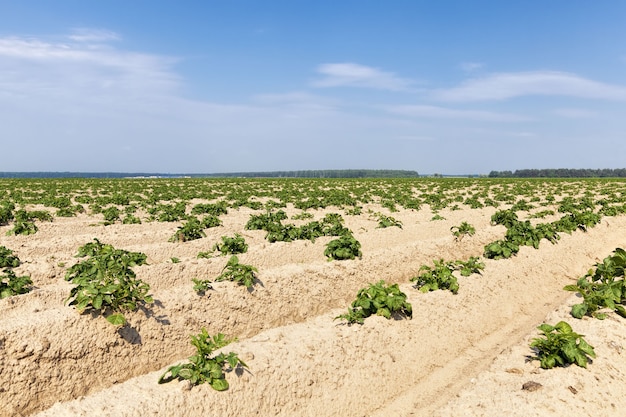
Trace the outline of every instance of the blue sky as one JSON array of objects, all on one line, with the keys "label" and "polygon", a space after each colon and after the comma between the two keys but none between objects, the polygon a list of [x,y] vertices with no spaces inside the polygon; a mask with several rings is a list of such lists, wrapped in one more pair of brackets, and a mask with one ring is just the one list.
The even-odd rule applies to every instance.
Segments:
[{"label": "blue sky", "polygon": [[252,1],[10,1],[0,0],[0,171],[53,171],[201,173],[354,168],[415,170],[420,173],[471,174],[530,168],[626,168],[626,2],[565,0],[487,1],[260,0]]}]

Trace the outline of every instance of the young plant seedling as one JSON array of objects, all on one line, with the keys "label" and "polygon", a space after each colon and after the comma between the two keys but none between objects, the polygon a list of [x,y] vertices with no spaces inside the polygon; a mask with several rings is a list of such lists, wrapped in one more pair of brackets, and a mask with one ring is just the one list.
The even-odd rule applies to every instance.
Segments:
[{"label": "young plant seedling", "polygon": [[29,292],[33,283],[29,276],[16,276],[14,272],[11,268],[6,268],[3,275],[0,275],[0,299],[16,295],[24,294]]},{"label": "young plant seedling", "polygon": [[179,226],[177,232],[168,240],[171,242],[184,242],[198,239],[206,237],[202,223],[195,217],[190,217],[184,225]]},{"label": "young plant seedling", "polygon": [[229,385],[225,377],[225,373],[237,368],[249,368],[233,351],[227,354],[221,353],[212,357],[214,351],[226,346],[234,340],[227,340],[223,334],[219,333],[215,336],[211,337],[204,327],[201,332],[195,336],[191,336],[191,343],[196,349],[196,354],[189,357],[189,363],[181,364],[169,367],[165,373],[159,378],[158,383],[161,384],[169,382],[175,379],[189,380],[193,386],[206,383],[219,392],[229,389]]},{"label": "young plant seedling", "polygon": [[434,265],[432,268],[426,265],[421,266],[418,272],[418,276],[411,278],[410,281],[415,282],[415,288],[418,288],[422,292],[427,292],[442,289],[448,289],[454,294],[458,294],[459,286],[457,278],[452,274],[455,269],[453,263],[446,262],[442,259],[433,261]]},{"label": "young plant seedling", "polygon": [[207,290],[212,290],[213,288],[210,280],[204,280],[193,278],[192,280],[194,284],[193,288],[196,293],[201,296],[205,294]]},{"label": "young plant seedling", "polygon": [[476,231],[474,226],[464,221],[458,226],[454,226],[450,228],[454,237],[456,241],[460,241],[466,236],[473,236]]},{"label": "young plant seedling", "polygon": [[74,305],[81,314],[87,310],[92,310],[105,316],[110,323],[121,327],[127,323],[122,311],[135,311],[139,305],[153,303],[153,298],[148,293],[150,288],[148,284],[136,278],[136,273],[130,268],[146,264],[146,254],[116,249],[111,245],[101,243],[97,238],[93,241],[79,248],[78,257],[88,257],[87,259],[74,265],[67,270],[65,279],[76,285],[65,302]]},{"label": "young plant seedling", "polygon": [[222,272],[214,281],[222,281],[227,280],[235,282],[239,285],[245,285],[249,291],[253,289],[256,278],[257,268],[250,265],[240,264],[237,256],[233,254],[224,268],[223,268]]},{"label": "young plant seedling", "polygon": [[18,267],[21,262],[19,258],[15,255],[13,251],[3,246],[0,246],[0,268],[9,268]]},{"label": "young plant seedling", "polygon": [[399,289],[398,284],[388,285],[382,280],[376,284],[372,284],[368,287],[358,291],[357,296],[346,314],[339,315],[334,319],[345,319],[350,325],[355,323],[364,324],[364,319],[372,315],[379,315],[389,319],[396,314],[402,317],[412,318],[412,305],[406,301],[406,294]]},{"label": "young plant seedling", "polygon": [[217,243],[214,245],[213,250],[221,252],[222,255],[235,254],[244,253],[248,251],[248,246],[244,238],[240,235],[236,233],[234,237],[222,236],[221,238],[222,242],[221,244]]},{"label": "young plant seedling", "polygon": [[378,220],[378,228],[383,228],[392,227],[394,226],[399,228],[402,229],[402,222],[390,216],[387,216],[381,213],[374,213],[373,216],[374,217]]},{"label": "young plant seedling", "polygon": [[607,318],[607,314],[599,310],[606,308],[614,311],[622,317],[626,317],[626,310],[623,305],[626,303],[626,283],[625,279],[626,257],[626,251],[620,248],[616,248],[612,255],[605,258],[601,263],[597,263],[595,270],[591,269],[587,274],[579,279],[575,285],[567,285],[564,290],[577,292],[582,296],[583,302],[573,306],[571,312],[572,316],[579,319],[586,315],[601,319]]},{"label": "young plant seedling", "polygon": [[553,326],[545,323],[537,327],[542,332],[543,338],[535,338],[531,343],[530,347],[535,349],[538,355],[532,358],[540,361],[540,366],[545,369],[550,369],[556,366],[564,366],[574,363],[581,367],[586,368],[588,361],[588,357],[593,358],[597,357],[593,347],[584,340],[582,335],[575,333],[567,322],[562,321]]},{"label": "young plant seedling", "polygon": [[343,260],[354,259],[358,256],[359,260],[362,256],[361,245],[351,234],[346,234],[337,239],[331,240],[326,246],[324,254],[328,259],[329,261],[333,260]]}]

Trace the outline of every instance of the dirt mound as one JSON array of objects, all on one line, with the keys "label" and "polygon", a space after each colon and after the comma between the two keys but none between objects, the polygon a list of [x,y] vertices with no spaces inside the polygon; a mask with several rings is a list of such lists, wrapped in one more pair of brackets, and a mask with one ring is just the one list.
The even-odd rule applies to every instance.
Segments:
[{"label": "dirt mound", "polygon": [[[347,225],[362,244],[363,259],[329,263],[323,254],[328,238],[306,241],[267,243],[263,231],[244,231],[250,250],[239,259],[258,268],[260,284],[251,292],[230,282],[217,283],[203,297],[193,292],[191,278],[215,278],[229,258],[196,259],[197,252],[206,251],[223,236],[242,232],[252,210],[243,208],[230,214],[223,227],[207,229],[208,237],[185,243],[168,243],[178,223],[102,226],[87,215],[42,224],[36,235],[5,237],[5,227],[0,229],[0,244],[12,248],[24,262],[17,272],[30,275],[37,287],[32,293],[0,300],[0,382],[3,407],[0,415],[127,415],[277,415],[294,416],[431,415],[451,400],[449,415],[463,407],[462,398],[476,401],[471,392],[454,397],[474,379],[488,381],[493,360],[503,362],[502,352],[516,352],[508,359],[527,376],[532,364],[524,365],[522,356],[529,354],[527,340],[533,329],[572,295],[561,290],[618,246],[625,246],[626,218],[613,218],[586,232],[564,235],[555,246],[544,240],[538,250],[524,246],[515,258],[497,261],[487,260],[484,274],[461,278],[457,296],[445,290],[424,294],[410,286],[409,278],[434,259],[461,259],[481,255],[484,245],[503,236],[505,228],[488,224],[494,209],[441,211],[446,220],[433,221],[430,210],[394,212],[404,226],[378,229],[375,222],[363,216],[345,216]],[[81,315],[64,303],[72,286],[63,280],[66,269],[74,263],[77,249],[95,237],[118,248],[146,253],[149,265],[134,268],[138,278],[150,283],[156,304],[127,316],[131,325],[119,331],[100,316]],[[224,350],[237,352],[249,366],[249,372],[227,375],[231,388],[224,393],[178,381],[158,386],[157,380],[166,368],[194,353],[188,337],[202,328],[240,338]],[[382,279],[399,283],[413,306],[414,319],[389,321],[380,317],[369,317],[363,326],[348,326],[333,319],[347,309],[359,288]],[[477,234],[455,242],[449,230],[463,220],[475,225]],[[578,372],[577,379],[593,378],[595,365]]]}]

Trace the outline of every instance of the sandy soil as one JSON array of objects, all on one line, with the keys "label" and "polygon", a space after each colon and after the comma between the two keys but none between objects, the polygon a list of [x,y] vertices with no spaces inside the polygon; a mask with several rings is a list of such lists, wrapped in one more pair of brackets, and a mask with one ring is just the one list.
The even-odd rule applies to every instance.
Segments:
[{"label": "sandy soil", "polygon": [[[344,215],[347,225],[362,244],[363,259],[329,263],[322,253],[329,239],[268,244],[262,231],[244,231],[244,226],[253,211],[243,207],[222,217],[225,225],[207,230],[207,238],[184,243],[167,242],[180,223],[146,223],[139,225],[100,225],[100,219],[84,215],[39,224],[39,231],[33,236],[5,236],[8,226],[0,227],[0,244],[14,250],[24,263],[16,272],[30,275],[37,287],[32,293],[0,300],[0,416],[142,416],[151,415],[222,416],[247,415],[274,416],[522,416],[621,415],[625,407],[626,348],[626,320],[612,316],[603,321],[569,317],[569,308],[577,299],[563,289],[618,247],[626,247],[626,217],[607,218],[589,231],[563,235],[555,246],[544,240],[538,250],[524,246],[512,260],[487,261],[483,274],[460,278],[460,292],[456,295],[444,290],[425,294],[415,289],[408,280],[433,259],[463,259],[481,255],[485,244],[503,237],[505,228],[488,224],[494,208],[440,211],[445,220],[433,221],[430,209],[392,213],[404,226],[379,229],[372,217]],[[76,250],[95,237],[118,248],[146,253],[149,265],[134,268],[139,278],[149,283],[156,302],[152,307],[127,315],[130,325],[119,332],[102,317],[80,314],[64,303],[72,286],[63,279],[66,269],[76,262]],[[176,381],[161,385],[156,382],[167,367],[184,360],[195,351],[188,341],[204,327],[212,334],[222,332],[240,340],[223,349],[236,352],[249,366],[249,371],[229,374],[230,389],[224,392]],[[586,370],[575,366],[545,371],[531,360],[530,340],[538,335],[536,325],[567,321],[596,348],[597,357]],[[348,326],[333,318],[345,312],[360,288],[380,280],[399,283],[413,307],[413,320],[366,319],[364,325]],[[260,283],[252,293],[230,282],[214,283],[214,290],[201,297],[192,290],[191,278],[215,278],[228,258],[195,259],[198,252],[208,250],[224,235],[242,234],[251,248],[239,260],[258,267]],[[449,228],[464,221],[476,226],[477,234],[455,242]],[[537,391],[522,390],[522,385],[530,380],[542,385]],[[340,210],[314,211],[316,219]],[[288,209],[290,216],[300,211]]]}]

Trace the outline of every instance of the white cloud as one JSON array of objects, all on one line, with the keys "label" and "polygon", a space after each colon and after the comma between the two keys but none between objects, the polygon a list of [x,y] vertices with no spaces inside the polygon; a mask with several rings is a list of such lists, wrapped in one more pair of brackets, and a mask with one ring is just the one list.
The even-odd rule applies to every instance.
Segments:
[{"label": "white cloud", "polygon": [[72,31],[72,34],[67,37],[77,42],[99,42],[114,41],[122,39],[117,33],[111,31],[99,29],[83,28],[77,28]]},{"label": "white cloud", "polygon": [[68,96],[78,96],[88,99],[114,95],[126,97],[139,94],[157,95],[178,87],[179,79],[171,70],[172,64],[177,61],[171,58],[119,50],[104,44],[97,48],[81,42],[52,43],[36,39],[9,37],[0,39],[0,93],[16,92],[28,96],[47,94],[53,90]]},{"label": "white cloud", "polygon": [[392,113],[415,118],[440,119],[458,119],[478,121],[505,122],[516,122],[530,120],[527,117],[514,114],[477,110],[465,110],[451,109],[437,106],[425,105],[405,105],[401,106],[391,106],[386,109]]},{"label": "white cloud", "polygon": [[456,102],[503,100],[522,96],[539,95],[565,96],[592,99],[617,100],[626,100],[626,87],[618,85],[611,85],[587,79],[571,73],[548,71],[538,71],[536,72],[501,73],[481,78],[477,78],[469,80],[457,87],[433,91],[432,97],[438,100]]},{"label": "white cloud", "polygon": [[340,87],[344,86],[368,88],[384,90],[399,91],[403,91],[408,90],[413,83],[411,80],[401,78],[390,72],[386,72],[374,67],[370,67],[353,63],[329,63],[318,66],[317,71],[325,77],[312,82],[314,87]]},{"label": "white cloud", "polygon": [[331,110],[335,108],[339,105],[339,101],[335,99],[321,96],[302,91],[293,91],[288,93],[276,94],[266,94],[256,95],[252,97],[253,101],[262,105],[292,107],[296,107],[321,110]]},{"label": "white cloud", "polygon": [[567,118],[579,119],[582,118],[586,119],[590,118],[594,118],[598,116],[597,112],[585,109],[575,108],[560,108],[553,110],[553,113],[559,116]]},{"label": "white cloud", "polygon": [[460,66],[463,71],[470,72],[475,71],[484,67],[484,63],[474,62],[462,62]]},{"label": "white cloud", "polygon": [[402,141],[415,142],[430,142],[438,140],[435,137],[431,136],[409,135],[399,135],[394,137],[394,139]]}]

